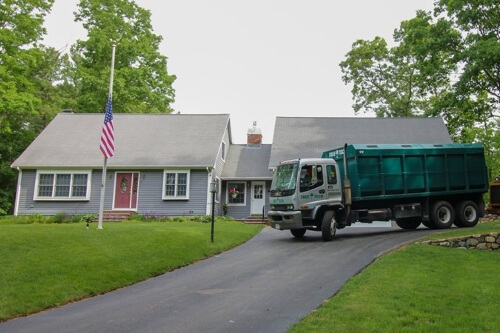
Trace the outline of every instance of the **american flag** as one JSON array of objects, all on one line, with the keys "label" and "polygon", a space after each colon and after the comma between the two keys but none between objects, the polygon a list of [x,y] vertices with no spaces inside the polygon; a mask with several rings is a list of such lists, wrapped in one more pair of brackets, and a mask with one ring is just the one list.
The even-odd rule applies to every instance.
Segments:
[{"label": "american flag", "polygon": [[106,107],[104,121],[102,129],[100,144],[100,148],[105,157],[108,158],[112,157],[114,154],[114,128],[113,121],[112,104],[112,100],[111,96],[109,96]]}]

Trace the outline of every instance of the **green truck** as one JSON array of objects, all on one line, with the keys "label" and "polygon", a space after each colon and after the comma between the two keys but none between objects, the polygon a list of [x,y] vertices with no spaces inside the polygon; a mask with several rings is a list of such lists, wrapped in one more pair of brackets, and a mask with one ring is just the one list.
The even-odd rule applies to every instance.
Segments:
[{"label": "green truck", "polygon": [[275,169],[270,192],[270,210],[268,214],[271,227],[281,230],[289,230],[295,238],[304,236],[306,230],[321,231],[323,240],[329,241],[334,238],[336,231],[357,222],[367,223],[393,220],[402,229],[415,229],[422,224],[429,228],[441,229],[448,228],[453,224],[459,227],[473,227],[484,214],[483,194],[487,192],[489,185],[483,147],[479,144],[347,144],[343,147],[324,152],[321,158],[310,158],[298,159],[281,162]]}]

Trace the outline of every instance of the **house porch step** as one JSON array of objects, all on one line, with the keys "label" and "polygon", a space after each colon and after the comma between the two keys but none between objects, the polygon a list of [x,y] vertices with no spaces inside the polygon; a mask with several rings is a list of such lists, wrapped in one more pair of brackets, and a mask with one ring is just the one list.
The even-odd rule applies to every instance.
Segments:
[{"label": "house porch step", "polygon": [[136,212],[134,211],[122,211],[107,210],[103,211],[103,221],[106,222],[120,222],[126,220],[128,220],[130,216],[136,214]]}]

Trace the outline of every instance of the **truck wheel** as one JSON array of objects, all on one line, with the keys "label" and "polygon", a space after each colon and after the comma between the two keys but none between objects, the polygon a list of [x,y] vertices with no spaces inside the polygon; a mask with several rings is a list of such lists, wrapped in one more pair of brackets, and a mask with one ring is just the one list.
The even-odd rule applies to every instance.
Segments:
[{"label": "truck wheel", "polygon": [[453,224],[454,218],[454,211],[452,205],[445,201],[437,201],[432,207],[430,214],[431,227],[435,229],[442,229],[449,228]]},{"label": "truck wheel", "polygon": [[421,223],[421,218],[419,217],[417,218],[410,218],[396,219],[395,221],[396,223],[400,228],[410,230],[415,229],[419,227]]},{"label": "truck wheel", "polygon": [[336,233],[337,222],[336,221],[333,211],[326,211],[323,217],[321,230],[322,232],[322,237],[324,241],[331,241],[334,237]]},{"label": "truck wheel", "polygon": [[462,201],[455,207],[456,215],[456,219],[454,223],[457,227],[474,227],[478,223],[479,217],[479,209],[476,203],[472,201]]},{"label": "truck wheel", "polygon": [[304,228],[300,228],[302,229],[290,229],[291,234],[295,237],[299,238],[303,237],[306,232],[306,229]]}]

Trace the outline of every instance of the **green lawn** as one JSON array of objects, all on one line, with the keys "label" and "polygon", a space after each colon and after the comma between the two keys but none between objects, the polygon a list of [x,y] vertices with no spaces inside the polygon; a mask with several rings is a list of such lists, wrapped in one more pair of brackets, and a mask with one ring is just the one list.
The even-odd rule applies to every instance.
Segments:
[{"label": "green lawn", "polygon": [[[97,230],[94,223],[87,232],[84,223],[68,224],[18,224],[0,223],[0,321],[98,294],[131,284],[211,256],[238,245],[250,238],[262,229],[263,225],[245,225],[239,222],[215,222],[215,243],[210,243],[210,223],[188,222],[123,222],[119,223],[104,223],[104,230]],[[323,306],[292,328],[291,332],[332,331],[339,332],[494,332],[500,327],[500,251],[460,250],[420,244],[414,244],[382,257],[348,282],[335,297],[325,302]],[[479,224],[476,228],[453,231],[432,238],[441,238],[457,235],[500,231],[500,222]]]},{"label": "green lawn", "polygon": [[[498,332],[500,328],[500,251],[468,250],[448,248],[421,244],[414,244],[380,258],[344,285],[337,295],[327,301],[317,310],[290,329],[290,332],[475,332]],[[500,222],[481,224],[471,229],[464,229],[430,237],[434,239],[459,235],[485,233],[493,231],[500,232]]]},{"label": "green lawn", "polygon": [[264,225],[246,225],[240,222],[215,222],[214,243],[210,241],[210,223],[190,222],[135,222],[105,223],[103,230],[97,230],[94,223],[87,232],[84,223],[66,224],[14,224],[4,221],[0,226],[0,321],[102,293],[137,282],[214,255],[234,247],[248,240],[262,229]]}]

